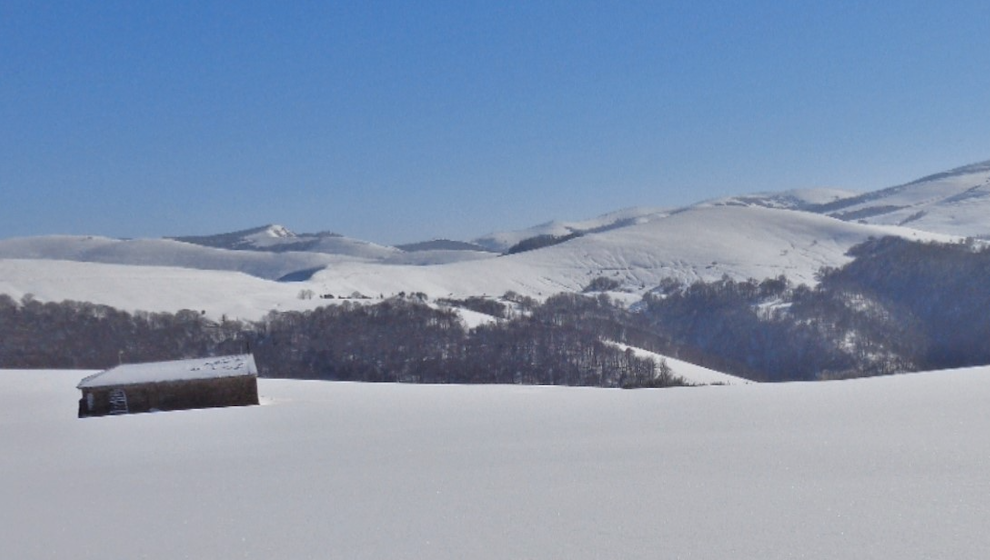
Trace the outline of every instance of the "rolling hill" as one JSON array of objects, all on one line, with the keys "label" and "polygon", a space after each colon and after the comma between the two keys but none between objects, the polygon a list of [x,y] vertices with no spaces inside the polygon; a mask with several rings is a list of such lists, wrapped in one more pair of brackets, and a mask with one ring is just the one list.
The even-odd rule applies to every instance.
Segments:
[{"label": "rolling hill", "polygon": [[663,278],[672,277],[685,281],[718,279],[724,275],[739,279],[776,277],[782,274],[796,282],[814,283],[814,274],[823,266],[837,266],[851,260],[844,254],[850,247],[872,236],[898,235],[914,239],[952,239],[948,236],[895,227],[857,224],[811,213],[755,207],[720,206],[692,208],[655,220],[583,236],[543,249],[495,258],[433,267],[389,266],[366,263],[346,263],[318,272],[312,278],[315,289],[324,293],[347,294],[356,291],[369,294],[391,294],[401,292],[422,292],[432,297],[482,295],[500,295],[510,290],[539,299],[561,291],[578,292],[600,275],[617,279],[623,291],[637,295],[656,286]]},{"label": "rolling hill", "polygon": [[926,177],[910,183],[817,206],[810,210],[846,220],[874,224],[901,225],[923,230],[984,239],[990,238],[990,160]]},{"label": "rolling hill", "polygon": [[313,252],[268,252],[235,250],[198,245],[167,239],[146,239],[126,240],[87,236],[42,236],[0,240],[0,259],[24,259],[68,261],[139,266],[153,266],[208,270],[221,270],[239,272],[261,278],[274,280],[300,270],[322,268],[342,259],[338,256]]},{"label": "rolling hill", "polygon": [[[326,233],[298,235],[281,226],[267,226],[220,235],[164,239],[122,240],[96,237],[52,236],[0,240],[0,290],[13,295],[30,293],[42,300],[83,299],[132,309],[175,310],[178,306],[209,310],[244,318],[256,318],[273,309],[305,308],[323,300],[299,303],[300,291],[337,298],[360,294],[371,297],[420,292],[432,298],[501,295],[509,291],[540,299],[556,293],[580,291],[598,277],[607,277],[619,285],[614,295],[632,301],[667,277],[689,282],[723,277],[760,279],[785,275],[794,282],[813,283],[820,267],[845,264],[848,248],[871,237],[895,235],[911,239],[946,241],[990,235],[990,161],[934,175],[908,184],[861,195],[829,188],[738,196],[704,202],[681,209],[632,208],[577,222],[552,222],[519,231],[495,233],[464,243],[446,241],[412,244],[403,250]],[[555,243],[535,250],[499,256],[510,247],[538,236],[558,237]]]}]

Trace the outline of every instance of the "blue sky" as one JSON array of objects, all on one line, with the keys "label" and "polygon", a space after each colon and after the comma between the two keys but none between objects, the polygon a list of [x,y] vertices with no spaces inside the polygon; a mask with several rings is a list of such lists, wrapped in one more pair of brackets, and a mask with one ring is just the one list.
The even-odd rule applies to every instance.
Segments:
[{"label": "blue sky", "polygon": [[215,233],[277,222],[297,231],[329,230],[386,244],[442,238],[465,239],[554,219],[581,219],[629,206],[676,206],[727,194],[822,186],[870,191],[990,157],[990,4],[984,1],[670,2],[499,1],[495,2],[133,2],[56,2],[0,0],[0,237],[61,233],[137,237]]}]

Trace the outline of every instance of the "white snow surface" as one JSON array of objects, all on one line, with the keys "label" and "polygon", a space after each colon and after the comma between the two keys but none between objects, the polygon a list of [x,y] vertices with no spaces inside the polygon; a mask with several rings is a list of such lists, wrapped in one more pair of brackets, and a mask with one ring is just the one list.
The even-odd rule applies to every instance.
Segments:
[{"label": "white snow surface", "polygon": [[903,225],[918,229],[967,237],[990,238],[990,161],[963,167],[928,177],[906,184],[848,199],[838,208],[829,210],[830,215],[876,224]]},{"label": "white snow surface", "polygon": [[673,375],[681,377],[690,384],[695,385],[736,385],[753,383],[753,381],[714,370],[688,362],[620,343],[612,343],[623,351],[631,350],[636,357],[652,359],[656,364],[664,360],[670,368]]},{"label": "white snow surface", "polygon": [[283,226],[277,225],[271,225],[266,229],[251,235],[244,236],[240,241],[257,249],[266,250],[290,247],[303,242],[314,243],[305,250],[316,253],[352,257],[360,259],[375,260],[383,259],[403,253],[400,249],[340,235],[318,234],[297,235]]},{"label": "white snow surface", "polygon": [[247,354],[217,357],[201,358],[161,362],[125,364],[88,376],[79,383],[78,388],[89,388],[203,379],[212,379],[250,375],[257,376],[258,372],[252,355]]},{"label": "white snow surface", "polygon": [[473,329],[481,326],[494,324],[498,322],[498,318],[490,315],[463,308],[455,308],[460,317],[465,327],[469,329]]},{"label": "white snow surface", "polygon": [[271,224],[258,232],[244,236],[243,239],[245,242],[252,243],[259,246],[278,244],[279,240],[294,239],[298,237],[296,234],[284,226],[277,224]]},{"label": "white snow surface", "polygon": [[[403,252],[399,249],[330,233],[308,234],[298,235],[282,225],[273,224],[264,227],[218,235],[183,240],[194,244],[204,242],[211,246],[246,250],[288,252],[302,251],[372,260],[385,258]],[[298,249],[305,246],[305,250]]]},{"label": "white snow surface", "polygon": [[580,232],[599,231],[650,221],[661,218],[670,213],[669,209],[654,207],[632,207],[604,214],[587,220],[575,221],[560,221],[556,220],[528,228],[518,230],[495,232],[473,240],[472,242],[489,250],[499,252],[503,252],[522,241],[534,237],[545,235],[561,237]]},{"label": "white snow surface", "polygon": [[853,191],[825,187],[820,188],[798,189],[777,192],[766,192],[726,197],[705,201],[695,206],[759,206],[769,208],[804,210],[817,205],[832,203],[851,198],[859,194]]},{"label": "white snow surface", "polygon": [[184,309],[205,312],[206,316],[214,320],[224,318],[258,320],[270,311],[303,310],[326,304],[322,299],[302,300],[297,296],[306,285],[270,281],[235,272],[166,267],[136,266],[44,260],[0,259],[0,292],[18,300],[29,294],[41,302],[71,300],[107,305],[126,311],[175,312]]},{"label": "white snow surface", "polygon": [[469,261],[496,258],[496,254],[486,251],[454,250],[435,249],[437,250],[428,250],[398,253],[384,258],[381,262],[390,264],[424,266],[448,264],[464,261]]},{"label": "white snow surface", "polygon": [[4,558],[23,560],[138,558],[147,560],[277,558],[417,559],[598,558],[647,559],[984,559],[990,557],[988,458],[990,454],[990,367],[849,381],[629,391],[604,389],[508,386],[437,386],[258,380],[264,406],[77,419],[78,382],[86,371],[0,371],[0,537]]},{"label": "white snow surface", "polygon": [[344,260],[352,260],[358,257],[332,255],[316,252],[289,252],[279,253],[222,249],[197,245],[168,239],[152,239],[122,240],[102,237],[82,236],[42,236],[0,240],[0,259],[40,259],[130,265],[174,267],[204,270],[224,270],[240,272],[267,279],[277,279],[287,274],[301,270],[319,268]]},{"label": "white snow surface", "polygon": [[380,260],[400,255],[404,252],[396,248],[385,246],[370,242],[346,237],[331,236],[320,238],[316,245],[309,250],[314,252],[355,257],[370,260]]},{"label": "white snow surface", "polygon": [[[241,272],[265,279],[276,280],[298,271],[313,270],[348,262],[403,264],[422,266],[495,257],[492,253],[478,251],[424,251],[409,253],[393,248],[339,236],[322,237],[306,251],[288,251],[274,252],[255,250],[235,250],[211,247],[168,239],[148,239],[124,240],[101,237],[53,235],[47,236],[0,239],[0,259],[36,259],[148,266],[177,267],[204,270],[223,270]],[[295,238],[274,236],[266,231],[255,236],[272,243],[252,243],[258,248],[290,242]]]}]

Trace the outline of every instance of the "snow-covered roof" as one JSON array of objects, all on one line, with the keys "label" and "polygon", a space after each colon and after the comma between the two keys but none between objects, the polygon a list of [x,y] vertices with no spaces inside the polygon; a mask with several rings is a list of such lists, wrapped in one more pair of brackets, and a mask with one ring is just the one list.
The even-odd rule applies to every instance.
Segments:
[{"label": "snow-covered roof", "polygon": [[209,379],[250,375],[257,376],[257,368],[252,354],[219,357],[188,359],[184,360],[121,365],[84,378],[78,385],[78,389],[112,386],[201,379]]}]

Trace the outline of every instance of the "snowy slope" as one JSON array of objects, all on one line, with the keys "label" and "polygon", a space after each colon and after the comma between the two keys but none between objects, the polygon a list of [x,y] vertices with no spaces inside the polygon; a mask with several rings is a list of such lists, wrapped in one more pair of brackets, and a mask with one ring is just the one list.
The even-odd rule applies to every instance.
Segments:
[{"label": "snowy slope", "polygon": [[420,291],[434,297],[502,294],[510,290],[539,299],[563,291],[579,291],[598,275],[619,280],[626,289],[639,293],[654,287],[664,278],[673,277],[686,281],[719,279],[724,273],[738,279],[775,277],[783,273],[794,282],[814,283],[814,274],[823,266],[838,266],[850,260],[844,253],[852,246],[872,236],[899,235],[914,239],[954,239],[904,228],[855,224],[811,213],[753,207],[721,206],[692,208],[643,223],[592,234],[540,250],[482,260],[429,267],[389,266],[364,263],[344,263],[313,275],[312,282],[320,293],[349,294],[356,291],[370,295]]},{"label": "snowy slope", "polygon": [[769,192],[720,198],[706,201],[699,203],[694,206],[756,206],[768,208],[799,210],[815,209],[823,204],[838,204],[842,201],[854,197],[858,193],[839,189],[818,188],[814,189],[798,189],[780,192]]},{"label": "snowy slope", "polygon": [[273,310],[308,309],[326,302],[299,299],[300,284],[269,281],[235,272],[198,270],[181,268],[84,263],[67,261],[0,259],[0,291],[18,300],[28,293],[40,301],[75,300],[107,305],[127,311],[163,311],[174,312],[184,309],[204,311],[209,318],[217,320],[223,317],[256,320]]},{"label": "snowy slope", "polygon": [[404,264],[418,266],[434,265],[494,258],[499,255],[488,251],[457,249],[431,249],[399,253],[388,256],[380,261],[384,264]]},{"label": "snowy slope", "polygon": [[593,232],[598,232],[650,221],[666,216],[670,211],[666,209],[647,207],[635,207],[605,214],[588,220],[578,221],[552,221],[525,229],[492,233],[474,240],[471,242],[492,251],[503,253],[511,247],[526,239],[546,235],[558,237],[562,237],[576,233]]},{"label": "snowy slope", "polygon": [[905,228],[882,227],[854,224],[805,212],[754,207],[692,207],[664,219],[583,238],[546,250],[577,253],[576,259],[588,264],[591,274],[612,275],[632,286],[654,286],[664,277],[673,277],[688,281],[717,279],[724,275],[739,279],[753,278],[760,279],[785,275],[793,281],[813,284],[815,275],[822,266],[838,266],[850,260],[845,254],[850,247],[872,236],[896,235],[914,239],[937,239],[947,241],[951,237],[922,233]]},{"label": "snowy slope", "polygon": [[346,237],[334,236],[326,236],[319,239],[307,247],[307,251],[337,255],[341,255],[371,260],[380,260],[402,254],[402,251],[393,247],[388,247],[370,242]]},{"label": "snowy slope", "polygon": [[44,236],[0,240],[0,259],[45,259],[129,265],[178,267],[203,270],[221,270],[236,271],[267,279],[276,279],[293,272],[306,269],[321,268],[345,258],[326,254],[306,252],[273,253],[222,249],[163,239],[122,240],[100,237],[76,236]]},{"label": "snowy slope", "polygon": [[637,357],[650,359],[657,363],[666,362],[674,375],[682,378],[691,385],[737,385],[755,383],[749,380],[700,366],[691,363],[620,343],[612,343],[623,351],[632,350]]},{"label": "snowy slope", "polygon": [[[328,236],[311,240],[303,245],[283,245],[281,250],[243,249],[231,249],[167,239],[146,239],[124,240],[101,237],[54,235],[0,240],[0,259],[44,259],[131,265],[178,267],[205,270],[224,270],[241,272],[262,278],[275,280],[300,271],[311,271],[342,262],[380,262],[394,264],[427,265],[474,260],[495,257],[493,253],[482,251],[450,250],[432,250],[408,252],[367,242],[339,236]],[[288,247],[303,249],[289,251]]]},{"label": "snowy slope", "polygon": [[982,560],[990,556],[986,463],[990,450],[990,368],[837,382],[631,391],[576,388],[501,386],[424,386],[259,380],[263,406],[84,419],[76,419],[77,383],[87,372],[0,371],[0,536],[4,558],[27,560],[142,558],[147,560],[277,558],[415,559],[596,558],[651,559],[655,558],[765,560],[870,558]]},{"label": "snowy slope", "polygon": [[847,220],[878,224],[906,225],[913,228],[968,237],[990,238],[990,160],[927,177],[914,182],[846,199],[820,207],[816,210]]},{"label": "snowy slope", "polygon": [[354,257],[365,259],[380,259],[402,252],[394,247],[388,247],[327,232],[312,234],[297,234],[282,225],[272,225],[233,232],[204,236],[179,237],[174,239],[184,242],[209,247],[234,250],[277,252],[311,252]]},{"label": "snowy slope", "polygon": [[200,238],[186,238],[181,240],[194,243],[199,242],[210,246],[233,249],[244,249],[269,250],[281,246],[290,246],[301,241],[297,235],[286,227],[276,224],[270,225],[252,229]]}]

